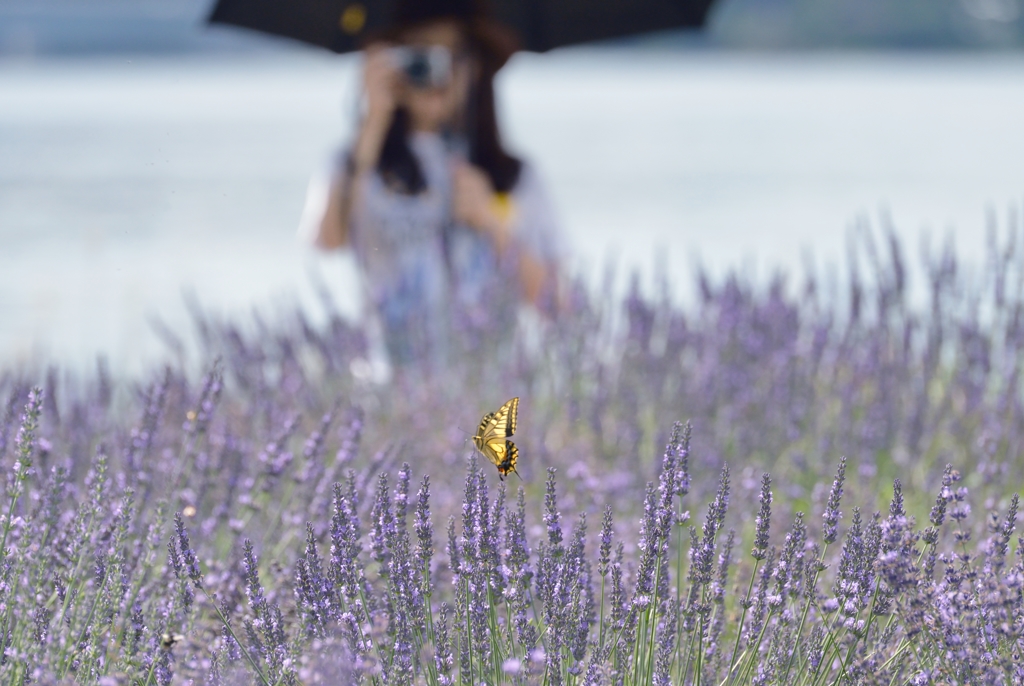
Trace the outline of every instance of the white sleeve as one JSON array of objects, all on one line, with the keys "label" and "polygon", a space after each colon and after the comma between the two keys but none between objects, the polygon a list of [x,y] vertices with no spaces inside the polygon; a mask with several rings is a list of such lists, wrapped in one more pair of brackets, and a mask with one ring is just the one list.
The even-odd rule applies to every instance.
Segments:
[{"label": "white sleeve", "polygon": [[514,233],[526,248],[542,259],[557,262],[563,262],[567,256],[567,248],[562,230],[552,203],[540,178],[532,166],[524,163],[521,170],[519,179],[513,191],[513,197],[515,210]]},{"label": "white sleeve", "polygon": [[322,221],[327,210],[332,187],[344,172],[344,160],[347,153],[347,148],[343,148],[332,154],[329,160],[323,164],[312,174],[308,184],[303,209],[299,220],[297,234],[300,241],[307,245],[314,245],[319,234]]}]

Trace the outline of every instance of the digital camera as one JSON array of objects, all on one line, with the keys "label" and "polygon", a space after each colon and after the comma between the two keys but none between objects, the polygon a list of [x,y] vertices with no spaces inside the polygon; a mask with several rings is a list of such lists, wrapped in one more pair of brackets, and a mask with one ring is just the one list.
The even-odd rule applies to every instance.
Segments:
[{"label": "digital camera", "polygon": [[446,86],[452,77],[452,55],[450,50],[442,46],[421,47],[400,46],[389,49],[392,55],[396,65],[401,71],[406,79],[412,86],[420,88],[436,88]]}]

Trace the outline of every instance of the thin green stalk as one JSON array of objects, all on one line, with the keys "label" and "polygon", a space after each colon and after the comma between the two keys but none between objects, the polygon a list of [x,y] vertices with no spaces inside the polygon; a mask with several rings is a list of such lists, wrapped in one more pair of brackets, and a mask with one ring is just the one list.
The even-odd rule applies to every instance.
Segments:
[{"label": "thin green stalk", "polygon": [[[834,683],[838,685],[845,676],[852,657],[861,638],[859,634],[854,634],[854,640],[848,651],[841,665],[840,673]],[[872,596],[872,600],[868,608],[868,618],[865,625],[863,636],[867,636],[872,621],[874,617],[873,610],[877,602],[881,587],[881,583],[877,580],[876,581],[874,592]]]},{"label": "thin green stalk", "polygon": [[[465,614],[466,626],[466,639],[468,647],[470,671],[470,684],[475,683],[474,674],[473,641],[472,637],[471,614],[469,610],[469,606],[470,602],[469,597],[468,582],[465,578],[460,581],[464,585],[467,605]],[[461,669],[460,674],[461,677]]]},{"label": "thin green stalk", "polygon": [[27,446],[23,445],[20,449],[21,455],[18,456],[18,460],[13,487],[13,492],[4,523],[3,534],[0,540],[0,562],[5,561],[7,556],[6,544],[12,525],[14,513],[18,501],[23,490],[23,486],[28,477],[28,470],[31,465],[31,453],[34,449],[34,432],[37,427],[37,418],[30,409],[27,413],[27,420],[23,426],[28,437]]},{"label": "thin green stalk", "polygon": [[[69,582],[62,605],[61,614],[61,620],[65,622],[70,626],[73,624],[73,619],[68,619],[67,615],[72,598],[77,597],[79,590],[84,586],[84,582],[73,588],[71,582],[79,578],[85,556],[79,551],[73,573],[69,578]],[[88,526],[85,526],[82,533],[83,539],[88,540],[92,533],[92,528],[95,521],[96,511],[95,503],[90,511]],[[76,644],[70,643],[61,651],[60,664],[66,664],[68,646],[72,646]]]},{"label": "thin green stalk", "polygon": [[703,643],[704,621],[702,618],[699,622],[696,630],[698,634],[696,640],[697,641],[694,672],[694,686],[700,686],[703,666]]},{"label": "thin green stalk", "polygon": [[[653,676],[654,665],[657,652],[656,637],[657,631],[657,621],[651,621],[650,624],[650,639],[647,644],[648,648],[646,652],[646,663],[645,667],[646,679],[645,683],[651,683]],[[652,615],[656,620],[657,608],[657,604],[656,600],[662,571],[662,565],[663,559],[661,555],[658,555],[654,579],[654,583],[652,590],[651,601],[646,612],[650,621]]]},{"label": "thin green stalk", "polygon": [[[797,630],[794,645],[799,645],[806,619],[811,605],[813,601],[813,594],[816,587],[818,577],[823,566],[825,557],[829,544],[825,543],[822,549],[811,585],[808,591],[809,595],[805,604]],[[787,661],[785,670],[782,675],[780,682],[784,683],[787,678],[796,654],[796,649],[794,648]]]},{"label": "thin green stalk", "polygon": [[638,665],[640,658],[640,654],[641,630],[646,633],[645,618],[643,613],[638,613],[636,621],[637,623],[636,635],[634,641],[632,656],[632,664],[633,676],[632,681],[634,684],[638,683]]},{"label": "thin green stalk", "polygon": [[[915,564],[915,567],[919,567],[926,553],[930,550],[934,551],[936,544],[930,544],[921,551]],[[884,634],[892,625],[896,618],[896,613],[891,613],[883,631]],[[908,639],[903,638],[897,648],[897,654],[902,650],[904,645],[908,642]],[[888,664],[889,660],[884,664]]]},{"label": "thin green stalk", "polygon": [[[907,644],[902,646],[884,663],[880,669],[882,670],[886,669],[891,662],[899,657],[909,649],[909,644]],[[894,672],[888,686],[892,686],[896,683],[898,672]]]},{"label": "thin green stalk", "polygon": [[[676,518],[677,524],[676,528],[677,532],[677,555],[676,586],[676,610],[678,611],[682,604],[682,596],[684,556],[683,529],[683,522],[682,513],[677,513]],[[677,622],[676,637],[676,645],[681,647],[683,629],[682,622]]]},{"label": "thin green stalk", "polygon": [[[492,636],[496,638],[500,636],[500,630],[498,626],[497,621],[495,605],[491,591],[490,582],[487,586],[488,608],[488,619]],[[503,657],[500,652],[500,640],[492,640],[492,664],[494,671],[495,684],[501,683],[501,665],[503,661]]]},{"label": "thin green stalk", "polygon": [[739,624],[736,630],[736,638],[729,663],[729,673],[726,680],[730,679],[739,649],[743,629],[753,587],[760,561],[756,558],[747,591],[743,603],[743,608]]},{"label": "thin green stalk", "polygon": [[151,684],[157,662],[156,656],[154,656],[147,674],[145,681],[143,682],[143,686],[148,686]]},{"label": "thin green stalk", "polygon": [[433,624],[431,599],[432,593],[430,589],[429,564],[424,571],[423,576],[423,590],[422,588],[425,617],[426,629],[432,644],[435,639],[435,632]]},{"label": "thin green stalk", "polygon": [[[719,684],[719,686],[725,686],[731,681],[733,673],[735,670],[735,664],[732,664],[729,671],[723,679]],[[745,658],[748,652],[748,649],[744,649],[738,656],[741,662]]]},{"label": "thin green stalk", "polygon": [[513,656],[516,654],[514,628],[513,623],[513,610],[511,604],[507,601],[505,602],[506,618],[506,638],[508,642],[508,654]]},{"label": "thin green stalk", "polygon": [[[206,598],[211,602],[218,617],[238,647],[243,656],[255,672],[264,686],[270,686],[270,684],[255,661],[242,643],[237,637],[216,601],[216,599],[209,594],[204,587],[200,586],[199,588]],[[147,678],[146,686],[150,680]]]},{"label": "thin green stalk", "polygon": [[[82,628],[77,641],[73,645],[79,645],[84,638],[86,633],[90,627],[95,610],[98,605],[103,591],[106,586],[107,576],[105,576],[101,584],[93,597],[93,601],[87,614]],[[65,677],[70,666],[70,662],[65,662],[62,666],[60,678]]]},{"label": "thin green stalk", "polygon": [[693,664],[695,652],[696,631],[690,632],[685,661],[682,662],[682,669],[680,681],[684,680],[686,676],[690,674],[691,666]]},{"label": "thin green stalk", "polygon": [[813,676],[812,686],[816,686],[819,682],[820,677],[825,675],[821,674],[821,669],[826,665],[831,665],[840,654],[841,646],[841,642],[835,632],[836,624],[840,616],[837,611],[826,630],[826,639],[823,644],[822,653],[822,658]]},{"label": "thin green stalk", "polygon": [[[363,619],[368,625],[372,625],[372,621],[369,614],[367,599],[360,584],[356,584],[361,602],[360,604],[363,611]],[[370,643],[377,654],[377,659],[383,664],[384,660],[380,647],[377,643],[371,640]],[[344,598],[341,598],[346,610],[350,610],[350,607]],[[376,677],[373,677],[373,683],[377,682]]]},{"label": "thin green stalk", "polygon": [[742,674],[741,683],[747,682],[753,667],[753,659],[758,653],[766,631],[774,614],[774,609],[770,608],[759,633],[757,640],[753,647],[753,649],[748,657],[747,663]]},{"label": "thin green stalk", "polygon": [[6,549],[6,542],[8,538],[13,519],[13,515],[19,496],[17,494],[11,499],[5,520],[2,540],[0,540],[0,562],[6,559],[7,554]]},{"label": "thin green stalk", "polygon": [[[425,591],[424,598],[426,632],[426,636],[419,636],[421,646],[427,641],[436,648],[436,637],[432,620],[432,610],[430,602],[430,594]],[[438,676],[435,663],[431,660],[426,660],[427,679],[429,684],[438,684]],[[420,635],[417,630],[416,635]]]},{"label": "thin green stalk", "polygon": [[533,612],[534,618],[537,624],[539,638],[546,653],[548,650],[548,645],[545,639],[546,632],[546,628],[543,624],[542,617],[537,611],[535,597],[531,592],[530,597],[531,608]]},{"label": "thin green stalk", "polygon": [[[694,686],[700,686],[702,678],[703,662],[703,635],[706,627],[704,614],[701,612],[701,618],[698,624],[697,630],[699,633],[697,640],[697,648]],[[703,608],[708,601],[706,585],[702,585],[701,594],[701,607]]]}]

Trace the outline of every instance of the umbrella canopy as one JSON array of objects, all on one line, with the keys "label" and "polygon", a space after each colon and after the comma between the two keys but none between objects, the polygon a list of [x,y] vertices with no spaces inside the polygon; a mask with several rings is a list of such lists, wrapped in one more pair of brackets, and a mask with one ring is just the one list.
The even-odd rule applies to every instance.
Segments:
[{"label": "umbrella canopy", "polygon": [[[562,46],[659,30],[702,26],[713,0],[492,0],[490,6],[493,19],[517,32],[521,49],[543,51]],[[365,36],[390,28],[397,4],[395,0],[219,0],[210,17],[209,22],[234,25],[294,39],[341,53],[359,49]]]}]

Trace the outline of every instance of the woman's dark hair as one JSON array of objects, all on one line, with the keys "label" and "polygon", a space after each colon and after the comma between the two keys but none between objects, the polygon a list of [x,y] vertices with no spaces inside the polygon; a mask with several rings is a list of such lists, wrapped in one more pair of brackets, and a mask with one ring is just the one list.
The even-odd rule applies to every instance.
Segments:
[{"label": "woman's dark hair", "polygon": [[[517,182],[522,164],[520,160],[506,152],[500,141],[494,95],[493,79],[500,65],[487,51],[472,43],[472,32],[464,31],[471,41],[471,50],[478,57],[480,64],[479,77],[471,86],[467,106],[466,129],[469,161],[486,172],[497,192],[510,192]],[[378,169],[386,184],[395,191],[407,194],[416,194],[426,189],[426,182],[422,171],[408,144],[410,118],[407,110],[399,107],[395,112],[381,150]]]}]

